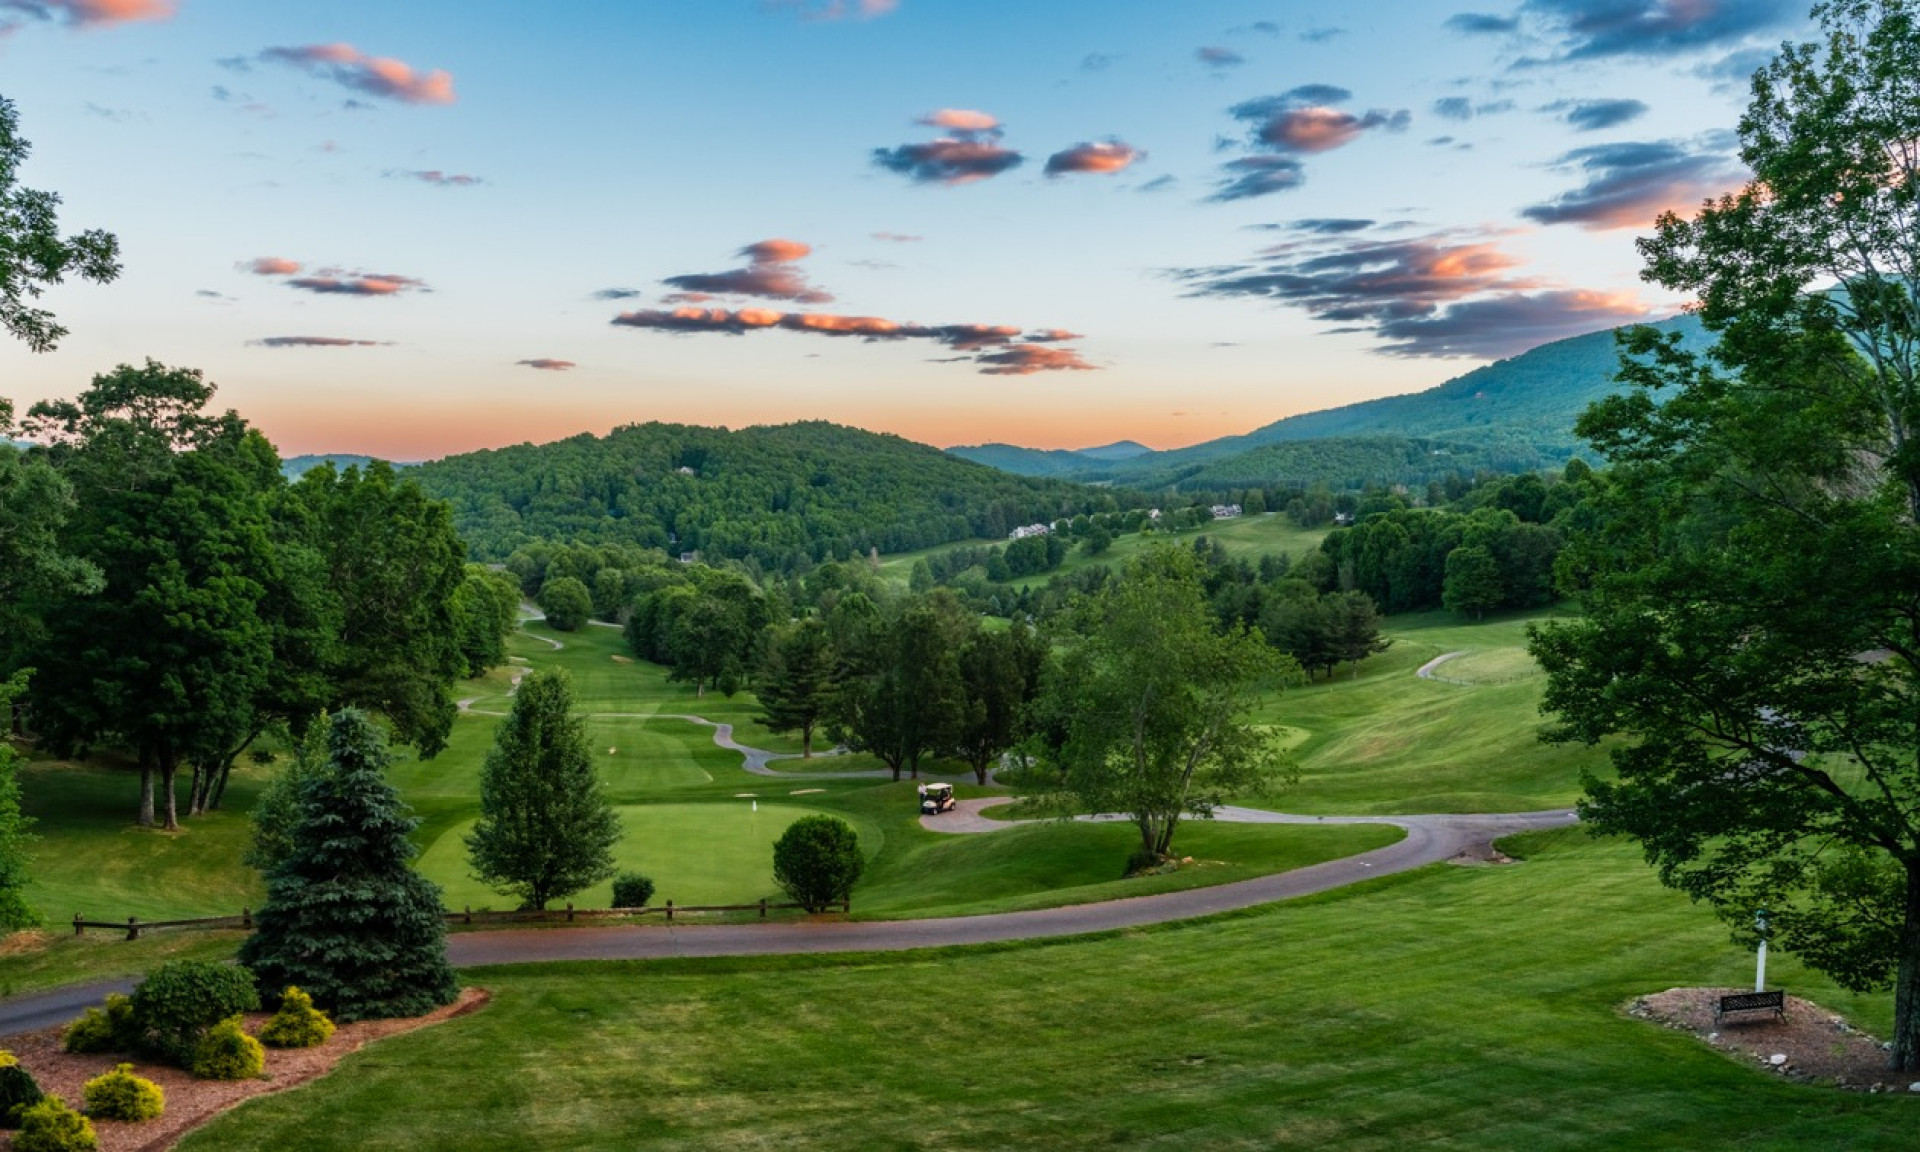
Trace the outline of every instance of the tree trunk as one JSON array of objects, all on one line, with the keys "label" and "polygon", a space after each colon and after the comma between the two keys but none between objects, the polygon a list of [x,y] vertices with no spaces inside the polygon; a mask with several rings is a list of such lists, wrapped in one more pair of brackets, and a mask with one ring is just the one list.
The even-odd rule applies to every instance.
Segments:
[{"label": "tree trunk", "polygon": [[809,723],[802,726],[803,751],[802,758],[808,760],[811,756],[811,747],[813,732],[813,725]]},{"label": "tree trunk", "polygon": [[1907,863],[1905,917],[1900,942],[1900,956],[1896,979],[1894,1032],[1889,1067],[1898,1072],[1920,1071],[1920,860]]},{"label": "tree trunk", "polygon": [[988,783],[991,760],[979,762],[973,766],[976,774],[978,784],[985,787]]},{"label": "tree trunk", "polygon": [[169,762],[162,767],[161,776],[161,785],[164,792],[164,808],[165,814],[164,829],[168,831],[177,831],[179,827],[178,820],[176,790],[175,784],[178,762]]},{"label": "tree trunk", "polygon": [[143,754],[140,763],[140,792],[138,814],[138,823],[143,827],[152,827],[154,823],[154,767],[152,761]]},{"label": "tree trunk", "polygon": [[255,729],[241,744],[225,757],[220,766],[216,779],[212,784],[210,797],[206,806],[208,810],[218,810],[221,806],[233,764],[251,745],[262,733]]}]

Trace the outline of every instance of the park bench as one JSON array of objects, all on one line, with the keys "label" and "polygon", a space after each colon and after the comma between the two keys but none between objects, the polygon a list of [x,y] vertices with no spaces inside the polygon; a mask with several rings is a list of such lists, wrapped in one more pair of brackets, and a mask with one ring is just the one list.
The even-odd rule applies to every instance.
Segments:
[{"label": "park bench", "polygon": [[1719,1026],[1724,1016],[1738,1012],[1771,1011],[1779,1018],[1783,1018],[1785,993],[1781,991],[1764,991],[1720,996],[1714,1014],[1714,1024]]}]

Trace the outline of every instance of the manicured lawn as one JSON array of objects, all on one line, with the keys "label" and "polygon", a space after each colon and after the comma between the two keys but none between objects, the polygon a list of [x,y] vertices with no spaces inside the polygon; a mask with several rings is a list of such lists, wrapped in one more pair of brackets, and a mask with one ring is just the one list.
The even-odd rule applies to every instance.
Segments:
[{"label": "manicured lawn", "polygon": [[[619,868],[648,874],[657,884],[654,904],[670,899],[681,905],[740,904],[764,899],[785,900],[772,877],[772,845],[794,820],[823,810],[799,805],[743,798],[727,803],[631,805],[617,808],[625,833],[615,852]],[[444,903],[451,908],[512,908],[514,900],[494,892],[470,877],[463,838],[474,823],[470,820],[449,828],[418,860],[419,870],[442,886]],[[611,907],[610,880],[570,898],[577,907]],[[855,816],[856,829],[867,851],[876,852],[887,837]]]},{"label": "manicured lawn", "polygon": [[[1740,984],[1752,962],[1703,911],[1659,887],[1628,845],[1590,842],[1574,831],[1526,837],[1513,846],[1528,862],[1505,868],[1442,867],[1224,918],[1062,943],[906,954],[536,966],[470,973],[496,994],[486,1011],[371,1047],[313,1086],[246,1104],[185,1141],[184,1149],[1045,1148],[1267,1149],[1910,1148],[1920,1100],[1797,1085],[1727,1059],[1688,1036],[1631,1019],[1617,1011],[1631,997],[1677,985]],[[1888,1024],[1888,997],[1853,998],[1777,959],[1777,981],[1876,1030]]]}]

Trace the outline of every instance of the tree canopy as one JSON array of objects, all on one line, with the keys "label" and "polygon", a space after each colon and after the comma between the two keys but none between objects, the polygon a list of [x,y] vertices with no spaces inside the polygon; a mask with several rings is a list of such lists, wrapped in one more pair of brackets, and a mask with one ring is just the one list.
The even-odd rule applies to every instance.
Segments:
[{"label": "tree canopy", "polygon": [[1584,618],[1535,631],[1532,648],[1550,677],[1544,705],[1556,716],[1555,739],[1614,742],[1615,780],[1588,778],[1582,812],[1597,830],[1636,836],[1665,882],[1708,902],[1750,943],[1755,909],[1766,908],[1773,940],[1853,989],[1895,988],[1894,1069],[1920,1071],[1920,720],[1920,452],[1912,439],[1920,411],[1920,228],[1920,30],[1912,0],[1843,0],[1817,5],[1821,39],[1789,47],[1758,73],[1739,137],[1753,182],[1686,219],[1669,213],[1641,244],[1648,280],[1701,299],[1701,318],[1718,339],[1709,357],[1651,330],[1625,338],[1622,374],[1637,390],[1593,406],[1579,430],[1614,463],[1562,565],[1584,585]]},{"label": "tree canopy", "polygon": [[30,143],[19,135],[18,112],[11,101],[0,96],[0,326],[35,352],[51,351],[67,333],[50,312],[29,303],[42,295],[46,286],[60,284],[69,273],[100,284],[113,280],[120,272],[118,241],[111,233],[93,229],[62,238],[58,230],[57,211],[61,198],[55,193],[18,187],[18,170],[30,152]]}]

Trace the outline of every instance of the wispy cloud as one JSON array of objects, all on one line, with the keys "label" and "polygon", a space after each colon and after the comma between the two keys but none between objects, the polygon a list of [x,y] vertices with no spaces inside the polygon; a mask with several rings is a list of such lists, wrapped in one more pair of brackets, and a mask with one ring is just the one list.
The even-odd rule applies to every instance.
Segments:
[{"label": "wispy cloud", "polygon": [[241,263],[238,267],[253,274],[271,276],[282,276],[295,274],[302,270],[303,264],[297,261],[277,256],[265,256]]},{"label": "wispy cloud", "polygon": [[365,347],[390,345],[392,342],[321,336],[274,336],[248,342],[255,345],[273,348],[308,347]]},{"label": "wispy cloud", "polygon": [[1051,177],[1071,173],[1113,174],[1122,171],[1146,155],[1144,151],[1119,140],[1076,144],[1049,157],[1045,167],[1045,174]]},{"label": "wispy cloud", "polygon": [[472,187],[485,183],[483,178],[468,174],[448,173],[437,170],[396,170],[390,169],[383,174],[389,178],[410,179],[438,187]]},{"label": "wispy cloud", "polygon": [[1020,152],[999,145],[1003,130],[1001,122],[993,115],[976,110],[945,108],[916,118],[916,124],[943,129],[951,134],[931,141],[872,150],[873,164],[919,183],[965,184],[995,176],[1015,168],[1025,160]]},{"label": "wispy cloud", "polygon": [[35,19],[60,23],[72,28],[96,28],[137,21],[153,21],[169,19],[175,14],[174,0],[0,0],[0,13],[16,13]]},{"label": "wispy cloud", "polygon": [[1552,201],[1523,208],[1523,216],[1542,224],[1573,224],[1590,231],[1646,227],[1663,211],[1688,209],[1705,199],[1731,191],[1745,182],[1746,173],[1733,157],[1731,138],[1717,133],[1701,142],[1669,140],[1598,145],[1573,150],[1558,158],[1556,166],[1585,176],[1585,182]]},{"label": "wispy cloud", "polygon": [[1017,326],[981,324],[920,325],[876,317],[752,308],[738,309],[683,307],[669,310],[655,309],[621,313],[611,321],[612,325],[682,334],[720,334],[737,336],[756,331],[779,330],[815,336],[853,338],[868,342],[927,341],[963,355],[958,358],[977,364],[981,373],[993,375],[1024,375],[1047,371],[1094,369],[1076,350],[1056,346],[1058,341],[1078,338],[1073,334],[1054,328],[1027,333]]},{"label": "wispy cloud", "polygon": [[919,235],[898,233],[887,231],[877,231],[870,234],[872,239],[894,243],[912,243],[921,241],[925,238]]},{"label": "wispy cloud", "polygon": [[1518,17],[1469,12],[1456,14],[1448,18],[1445,24],[1450,30],[1469,35],[1495,35],[1512,33],[1518,30],[1520,22]]},{"label": "wispy cloud", "polygon": [[613,301],[636,298],[644,295],[640,290],[614,287],[601,289],[591,293],[591,298],[606,301]]},{"label": "wispy cloud", "polygon": [[1557,57],[1523,62],[1533,64],[1619,57],[1668,57],[1702,50],[1723,49],[1791,24],[1803,16],[1806,6],[1799,0],[1526,0],[1520,11],[1540,21],[1557,44]]},{"label": "wispy cloud", "polygon": [[797,264],[811,253],[811,247],[803,242],[784,239],[771,239],[751,244],[739,250],[738,255],[747,259],[748,267],[713,273],[691,273],[666,278],[663,283],[678,290],[678,296],[668,298],[670,302],[696,302],[714,295],[746,296],[813,304],[833,301],[832,295],[810,284]]},{"label": "wispy cloud", "polygon": [[803,19],[816,21],[865,20],[887,15],[899,8],[899,0],[765,0],[766,7],[773,10],[790,10],[799,13]]},{"label": "wispy cloud", "polygon": [[397,59],[367,56],[348,43],[267,48],[258,54],[260,60],[293,66],[362,94],[414,104],[453,104],[456,99],[451,74],[443,70],[419,71]]},{"label": "wispy cloud", "polygon": [[1340,332],[1367,332],[1382,339],[1381,352],[1405,357],[1509,356],[1544,341],[1645,318],[1646,308],[1629,294],[1608,294],[1557,285],[1519,272],[1520,260],[1501,245],[1499,233],[1440,232],[1410,237],[1385,237],[1386,227],[1356,228],[1348,221],[1300,221],[1295,226],[1299,238],[1271,246],[1246,264],[1174,270],[1172,274],[1195,297],[1262,299],[1297,307]]},{"label": "wispy cloud", "polygon": [[1432,112],[1440,118],[1466,122],[1478,116],[1494,115],[1511,111],[1516,105],[1510,100],[1485,101],[1477,102],[1465,97],[1446,97],[1434,101],[1431,107]]},{"label": "wispy cloud", "polygon": [[425,291],[427,287],[424,282],[416,278],[387,273],[345,273],[329,269],[312,276],[292,278],[285,282],[291,287],[321,295],[339,295],[363,297],[387,297],[411,291]]},{"label": "wispy cloud", "polygon": [[1195,58],[1202,64],[1210,68],[1218,70],[1241,66],[1246,63],[1246,58],[1240,53],[1229,48],[1218,46],[1203,46],[1195,50]]},{"label": "wispy cloud", "polygon": [[1330,84],[1307,84],[1276,95],[1244,101],[1228,109],[1228,114],[1247,127],[1247,145],[1252,154],[1225,163],[1223,177],[1211,200],[1230,201],[1262,196],[1297,187],[1305,180],[1305,166],[1296,158],[1342,148],[1370,131],[1402,132],[1410,122],[1409,111],[1376,109],[1357,114],[1335,107],[1352,99],[1350,90]]},{"label": "wispy cloud", "polygon": [[1578,131],[1599,131],[1625,124],[1645,115],[1650,109],[1648,105],[1636,99],[1611,99],[1559,100],[1543,106],[1540,111],[1556,114],[1568,125]]},{"label": "wispy cloud", "polygon": [[570,370],[577,366],[575,362],[563,359],[543,358],[517,360],[516,365],[547,371],[565,371]]}]

